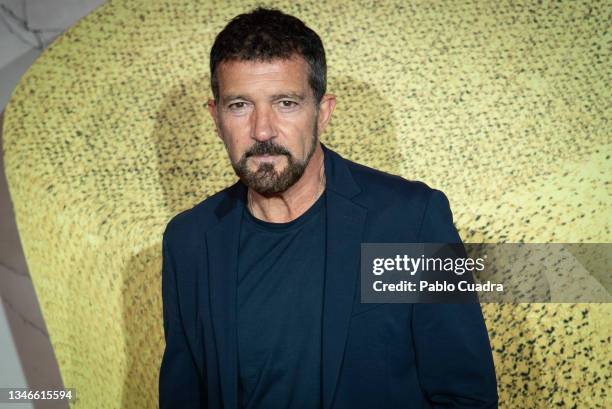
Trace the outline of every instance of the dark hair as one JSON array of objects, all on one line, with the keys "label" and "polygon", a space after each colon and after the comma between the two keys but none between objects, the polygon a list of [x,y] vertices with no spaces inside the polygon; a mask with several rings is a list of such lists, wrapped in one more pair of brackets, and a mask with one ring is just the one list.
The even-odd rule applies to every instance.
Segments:
[{"label": "dark hair", "polygon": [[217,75],[217,67],[221,62],[233,60],[246,61],[269,61],[275,59],[287,59],[297,54],[304,58],[309,67],[309,82],[318,105],[326,90],[326,64],[325,53],[322,42],[319,36],[299,19],[275,9],[267,9],[259,7],[246,14],[241,14],[233,18],[217,36],[211,49],[210,56],[211,88],[216,102],[219,98],[219,87]]}]

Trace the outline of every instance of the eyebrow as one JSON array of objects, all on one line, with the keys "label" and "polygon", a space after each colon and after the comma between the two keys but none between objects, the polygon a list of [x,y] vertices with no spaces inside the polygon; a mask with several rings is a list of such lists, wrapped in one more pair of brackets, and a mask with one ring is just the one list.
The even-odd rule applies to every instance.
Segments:
[{"label": "eyebrow", "polygon": [[245,96],[237,94],[232,94],[224,96],[221,99],[222,103],[226,103],[230,101],[239,99],[248,100]]},{"label": "eyebrow", "polygon": [[290,92],[291,93],[276,94],[271,97],[271,100],[277,100],[287,98],[298,99],[296,100],[303,101],[306,97],[302,94]]},{"label": "eyebrow", "polygon": [[[284,93],[275,94],[271,96],[270,100],[273,101],[281,99],[288,98],[296,99],[303,102],[306,98],[303,94],[292,92]],[[243,95],[237,94],[224,95],[221,99],[223,105],[231,101],[238,100],[244,100],[248,101],[251,99]]]}]

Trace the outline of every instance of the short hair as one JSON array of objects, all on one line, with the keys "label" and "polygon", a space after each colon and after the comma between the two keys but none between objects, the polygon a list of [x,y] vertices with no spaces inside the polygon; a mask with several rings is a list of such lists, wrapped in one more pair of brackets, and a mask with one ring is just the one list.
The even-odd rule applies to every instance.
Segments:
[{"label": "short hair", "polygon": [[242,61],[270,61],[276,59],[288,59],[295,55],[299,55],[308,63],[309,71],[309,85],[313,91],[316,105],[320,102],[326,90],[326,63],[324,47],[319,36],[299,19],[275,9],[268,9],[259,7],[248,13],[239,15],[233,18],[217,36],[211,49],[210,57],[211,86],[215,102],[219,101],[219,87],[217,73],[217,69],[220,63],[233,60]]}]

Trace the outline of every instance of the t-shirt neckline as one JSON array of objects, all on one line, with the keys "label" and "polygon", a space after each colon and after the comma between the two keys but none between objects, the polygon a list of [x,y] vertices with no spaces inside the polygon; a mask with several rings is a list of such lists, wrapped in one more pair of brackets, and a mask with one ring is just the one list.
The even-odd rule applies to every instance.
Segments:
[{"label": "t-shirt neckline", "polygon": [[312,218],[320,210],[324,203],[326,191],[324,190],[318,199],[301,215],[292,221],[279,223],[264,221],[253,216],[247,206],[244,207],[244,214],[248,222],[267,231],[284,231],[292,229],[302,225]]}]

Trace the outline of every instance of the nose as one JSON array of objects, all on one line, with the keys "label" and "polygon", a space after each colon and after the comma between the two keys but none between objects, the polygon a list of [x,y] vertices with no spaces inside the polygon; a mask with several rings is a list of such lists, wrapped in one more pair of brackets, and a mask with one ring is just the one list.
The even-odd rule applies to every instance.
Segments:
[{"label": "nose", "polygon": [[253,122],[252,126],[253,134],[253,139],[263,142],[276,136],[274,128],[274,114],[270,108],[264,107],[257,107],[253,112]]}]

